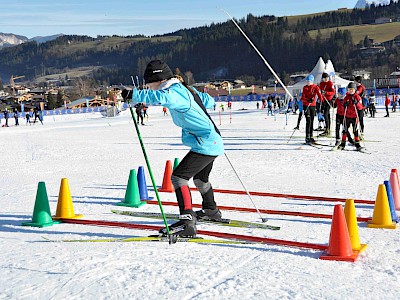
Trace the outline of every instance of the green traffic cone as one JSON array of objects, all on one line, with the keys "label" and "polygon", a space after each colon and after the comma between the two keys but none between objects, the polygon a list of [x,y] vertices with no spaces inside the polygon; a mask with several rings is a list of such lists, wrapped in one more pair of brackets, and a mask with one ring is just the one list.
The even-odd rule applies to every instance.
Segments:
[{"label": "green traffic cone", "polygon": [[176,168],[179,164],[180,163],[179,158],[175,158],[174,161],[173,170],[177,169]]},{"label": "green traffic cone", "polygon": [[48,198],[45,183],[43,182],[39,182],[36,197],[33,213],[32,222],[26,222],[21,224],[24,226],[40,227],[40,228],[54,225],[60,223],[60,222],[52,220]]},{"label": "green traffic cone", "polygon": [[122,202],[116,204],[120,206],[136,207],[137,208],[147,203],[145,202],[141,202],[138,184],[136,170],[131,170],[130,173],[127,187],[125,195],[125,200]]}]

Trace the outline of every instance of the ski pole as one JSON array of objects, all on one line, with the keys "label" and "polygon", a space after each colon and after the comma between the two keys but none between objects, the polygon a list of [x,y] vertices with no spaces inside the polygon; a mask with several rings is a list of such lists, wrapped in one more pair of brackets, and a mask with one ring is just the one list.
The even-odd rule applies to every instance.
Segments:
[{"label": "ski pole", "polygon": [[[310,102],[305,110],[304,110],[302,115],[301,115],[299,123],[300,123],[303,117],[306,113],[307,112],[309,107],[310,107],[311,103]],[[289,143],[294,134],[297,129],[294,129],[292,133],[287,142],[288,143]]]},{"label": "ski pole", "polygon": [[[355,104],[353,104],[355,109],[356,114],[357,126],[356,124],[356,129],[357,131],[359,127],[360,131],[361,131],[361,125],[359,119],[358,112],[357,108]],[[362,139],[364,146],[364,147],[366,150],[365,143],[364,139]]]},{"label": "ski pole", "polygon": [[[146,163],[148,170],[152,183],[156,196],[157,200],[162,216],[164,223],[166,227],[166,231],[169,239],[169,243],[172,244],[172,240],[167,221],[163,208],[160,198],[152,171],[150,164],[141,135],[139,127],[134,113],[132,107],[131,103],[129,103],[129,107],[130,111],[135,127],[141,147]],[[135,82],[133,80],[134,87],[136,88]]]},{"label": "ski pole", "polygon": [[253,200],[250,194],[242,181],[240,177],[236,171],[230,160],[228,156],[225,151],[225,153],[224,154],[233,170],[240,182],[244,189],[245,189],[246,193],[251,201],[256,210],[260,217],[260,218],[264,223],[268,221],[268,218],[262,217],[262,216],[259,210]]}]

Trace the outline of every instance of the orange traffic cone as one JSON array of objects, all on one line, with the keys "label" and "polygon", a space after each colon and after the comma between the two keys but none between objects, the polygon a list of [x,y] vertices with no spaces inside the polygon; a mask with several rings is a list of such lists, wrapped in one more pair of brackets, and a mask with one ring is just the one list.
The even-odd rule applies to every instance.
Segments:
[{"label": "orange traffic cone", "polygon": [[353,252],[348,230],[345,217],[343,211],[341,204],[336,204],[334,210],[330,234],[329,245],[327,251],[327,253],[321,256],[320,259],[327,260],[348,261],[353,262],[357,259],[359,252]]},{"label": "orange traffic cone", "polygon": [[377,228],[396,229],[396,223],[392,221],[391,210],[390,212],[389,201],[387,195],[386,188],[384,184],[379,184],[374,208],[372,221],[368,221],[367,227],[372,228]]},{"label": "orange traffic cone", "polygon": [[171,178],[172,172],[172,164],[170,160],[167,160],[166,164],[165,169],[162,186],[160,189],[157,190],[160,192],[174,192],[174,188],[172,184]]},{"label": "orange traffic cone", "polygon": [[400,195],[399,176],[396,168],[391,170],[390,179],[390,183],[392,191],[395,209],[398,210],[400,210]]},{"label": "orange traffic cone", "polygon": [[355,207],[354,200],[352,199],[347,199],[345,203],[344,212],[346,220],[346,222],[353,251],[357,251],[360,253],[364,251],[367,247],[367,245],[365,244],[360,244],[360,243],[357,220]]},{"label": "orange traffic cone", "polygon": [[72,197],[70,191],[68,180],[67,178],[62,178],[61,181],[58,200],[56,214],[53,218],[54,219],[74,219],[81,218],[84,216],[82,215],[75,215],[72,201]]}]

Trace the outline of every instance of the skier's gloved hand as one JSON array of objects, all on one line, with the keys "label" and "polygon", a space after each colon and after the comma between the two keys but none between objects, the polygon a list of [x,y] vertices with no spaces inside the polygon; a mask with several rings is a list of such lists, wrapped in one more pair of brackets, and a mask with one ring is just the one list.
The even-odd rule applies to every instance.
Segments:
[{"label": "skier's gloved hand", "polygon": [[122,98],[126,101],[128,99],[132,99],[132,90],[130,89],[124,89],[121,93]]},{"label": "skier's gloved hand", "polygon": [[346,109],[347,106],[348,108],[349,102],[344,102],[343,105]]},{"label": "skier's gloved hand", "polygon": [[313,99],[308,99],[308,101],[307,99],[308,103],[312,103],[313,101]]},{"label": "skier's gloved hand", "polygon": [[353,99],[352,102],[355,106],[357,104],[357,100],[355,99]]}]

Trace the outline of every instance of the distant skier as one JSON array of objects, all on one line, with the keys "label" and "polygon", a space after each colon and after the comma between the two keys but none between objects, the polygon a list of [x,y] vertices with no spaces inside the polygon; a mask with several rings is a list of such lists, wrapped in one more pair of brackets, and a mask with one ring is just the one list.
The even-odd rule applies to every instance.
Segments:
[{"label": "distant skier", "polygon": [[303,103],[304,115],[306,118],[306,134],[305,143],[315,143],[313,136],[313,132],[314,120],[316,109],[316,100],[317,98],[322,101],[322,95],[318,86],[314,84],[314,76],[311,74],[306,77],[306,85],[303,87],[301,99]]},{"label": "distant skier", "polygon": [[5,109],[4,112],[5,123],[4,127],[9,127],[8,123],[9,113],[7,109]]},{"label": "distant skier", "polygon": [[26,120],[26,125],[28,125],[28,122],[30,126],[31,124],[30,118],[31,118],[30,112],[26,112],[25,116]]},{"label": "distant skier", "polygon": [[35,125],[37,118],[41,123],[43,126],[42,118],[39,112],[38,108],[34,108],[34,120],[33,122]]},{"label": "distant skier", "polygon": [[343,105],[345,112],[345,120],[341,143],[338,147],[339,151],[345,149],[348,130],[352,125],[354,137],[356,150],[360,150],[361,148],[357,123],[357,118],[358,110],[361,110],[363,107],[361,101],[361,97],[356,92],[356,85],[353,81],[348,84],[348,92],[343,100]]},{"label": "distant skier", "polygon": [[336,142],[335,147],[339,146],[341,142],[341,135],[340,137],[341,130],[346,130],[346,133],[347,139],[350,143],[354,145],[354,142],[346,127],[344,123],[345,118],[344,120],[345,108],[343,102],[344,102],[344,98],[346,94],[346,88],[339,88],[338,92],[338,96],[335,100],[334,105],[335,108],[337,108],[335,134]]},{"label": "distant skier", "polygon": [[267,117],[270,113],[272,117],[273,115],[273,110],[272,112],[273,104],[272,99],[273,98],[267,100],[267,110],[268,108],[267,113]]},{"label": "distant skier", "polygon": [[385,103],[386,115],[383,117],[389,117],[389,106],[391,101],[389,97],[389,95],[387,92],[385,98]]},{"label": "distant skier", "polygon": [[370,117],[375,118],[376,108],[376,97],[374,91],[372,91],[369,97],[369,101],[368,108],[369,106]]},{"label": "distant skier", "polygon": [[18,110],[16,109],[15,108],[14,112],[15,126],[19,126],[18,114]]},{"label": "distant skier", "polygon": [[134,106],[137,117],[137,121],[142,125],[144,125],[144,119],[142,109],[143,111],[143,104],[141,103],[136,103],[138,104],[134,104],[136,105]]}]

